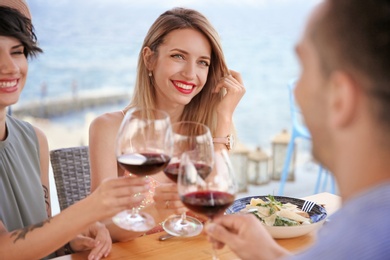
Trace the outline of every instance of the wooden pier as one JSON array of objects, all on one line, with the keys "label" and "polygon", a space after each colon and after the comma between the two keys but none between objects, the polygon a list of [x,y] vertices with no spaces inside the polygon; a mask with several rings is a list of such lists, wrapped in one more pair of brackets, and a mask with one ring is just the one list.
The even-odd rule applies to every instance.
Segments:
[{"label": "wooden pier", "polygon": [[16,117],[31,116],[33,117],[48,118],[64,115],[73,112],[82,111],[83,109],[96,107],[106,105],[113,105],[122,103],[130,100],[131,95],[130,91],[117,90],[108,92],[106,91],[102,91],[90,90],[90,91],[79,93],[75,96],[67,95],[59,97],[50,98],[48,97],[42,100],[35,100],[16,105],[11,107],[12,114]]}]

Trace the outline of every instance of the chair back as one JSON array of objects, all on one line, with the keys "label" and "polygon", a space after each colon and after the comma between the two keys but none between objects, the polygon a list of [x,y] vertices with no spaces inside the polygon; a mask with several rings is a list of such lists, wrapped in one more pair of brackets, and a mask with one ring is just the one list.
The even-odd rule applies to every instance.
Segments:
[{"label": "chair back", "polygon": [[292,79],[288,84],[290,106],[290,108],[292,123],[292,127],[295,135],[308,139],[312,138],[311,137],[309,132],[304,122],[303,118],[302,113],[296,101],[294,93],[294,90],[296,86],[296,79]]},{"label": "chair back", "polygon": [[[278,195],[282,196],[284,193],[284,187],[287,180],[288,172],[289,167],[294,149],[295,143],[295,139],[299,137],[305,138],[311,141],[311,135],[306,126],[304,122],[302,114],[300,109],[295,100],[294,89],[295,89],[297,80],[293,78],[288,84],[289,96],[291,117],[292,121],[292,133],[287,150],[284,165],[282,170],[279,190]],[[320,163],[315,189],[315,193],[318,193],[321,185],[323,190],[325,190],[328,182],[327,180],[328,175],[330,175],[331,181],[331,192],[335,195],[335,181],[331,173],[324,169]],[[322,181],[322,174],[323,170],[325,173],[325,177]]]},{"label": "chair back", "polygon": [[90,175],[89,152],[88,146],[80,146],[78,147],[63,148],[50,151],[50,159],[53,169],[53,173],[56,185],[58,198],[61,211],[78,201],[86,197],[90,192]]}]

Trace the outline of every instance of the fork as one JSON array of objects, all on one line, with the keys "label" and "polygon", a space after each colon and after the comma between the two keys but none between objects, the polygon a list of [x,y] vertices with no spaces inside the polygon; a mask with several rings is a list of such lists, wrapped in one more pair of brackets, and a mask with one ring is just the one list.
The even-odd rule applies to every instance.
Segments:
[{"label": "fork", "polygon": [[315,205],[316,203],[312,201],[308,200],[306,200],[303,205],[301,209],[303,211],[308,213],[309,212],[310,212]]}]

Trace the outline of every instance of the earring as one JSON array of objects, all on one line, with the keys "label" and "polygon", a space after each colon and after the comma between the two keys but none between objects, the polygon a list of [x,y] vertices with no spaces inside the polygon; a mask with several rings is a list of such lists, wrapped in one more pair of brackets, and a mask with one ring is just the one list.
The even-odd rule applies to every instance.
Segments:
[{"label": "earring", "polygon": [[150,70],[148,76],[151,77],[152,77],[152,72]]}]

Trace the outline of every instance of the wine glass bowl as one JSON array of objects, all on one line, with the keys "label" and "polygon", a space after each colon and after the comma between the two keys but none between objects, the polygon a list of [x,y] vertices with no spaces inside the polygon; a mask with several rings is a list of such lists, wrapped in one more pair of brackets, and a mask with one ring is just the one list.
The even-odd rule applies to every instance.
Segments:
[{"label": "wine glass bowl", "polygon": [[[197,213],[207,216],[210,222],[216,216],[224,213],[227,208],[234,202],[237,189],[236,180],[232,165],[226,150],[223,149],[214,153],[214,164],[212,170],[206,171],[194,162],[190,160],[190,156],[186,153],[183,154],[180,165],[178,181],[178,190],[181,200],[186,207]],[[215,248],[211,248],[213,249],[212,255],[214,260],[218,259]]]},{"label": "wine glass bowl", "polygon": [[144,176],[145,175],[151,175],[163,170],[170,160],[172,149],[172,131],[169,116],[166,112],[160,110],[150,109],[138,109],[136,108],[127,112],[119,129],[117,137],[117,148],[116,152],[117,160],[120,166],[132,174]]},{"label": "wine glass bowl", "polygon": [[[169,115],[162,110],[135,108],[128,111],[123,119],[117,135],[116,153],[117,161],[120,167],[131,174],[142,177],[155,174],[163,170],[169,162],[172,154],[172,132]],[[123,211],[113,217],[113,222],[121,228],[138,232],[148,231],[155,226],[155,221],[150,215],[140,212],[138,208],[134,208],[130,211]]]},{"label": "wine glass bowl", "polygon": [[226,209],[234,202],[237,188],[232,166],[226,150],[216,151],[214,157],[214,168],[205,171],[205,168],[200,167],[189,160],[188,154],[184,154],[182,158],[182,162],[179,174],[178,190],[182,201],[185,206],[193,211],[206,216],[210,219],[219,214],[223,214]]},{"label": "wine glass bowl", "polygon": [[117,160],[120,166],[125,170],[139,176],[151,175],[161,171],[168,163],[170,159],[169,155],[164,154],[152,153],[141,153],[139,154],[136,153],[132,154],[125,154],[118,156]]},{"label": "wine glass bowl", "polygon": [[[177,183],[179,171],[181,166],[181,158],[184,152],[190,157],[189,159],[198,167],[200,172],[202,172],[206,175],[210,172],[213,164],[213,148],[212,137],[209,129],[206,125],[199,123],[187,121],[172,124],[173,140],[173,155],[168,165],[164,170],[164,172],[168,178]],[[187,215],[184,213],[180,215],[171,216],[164,221],[162,225],[165,231],[174,236],[187,237],[199,235],[203,228],[203,224],[195,218]]]}]

